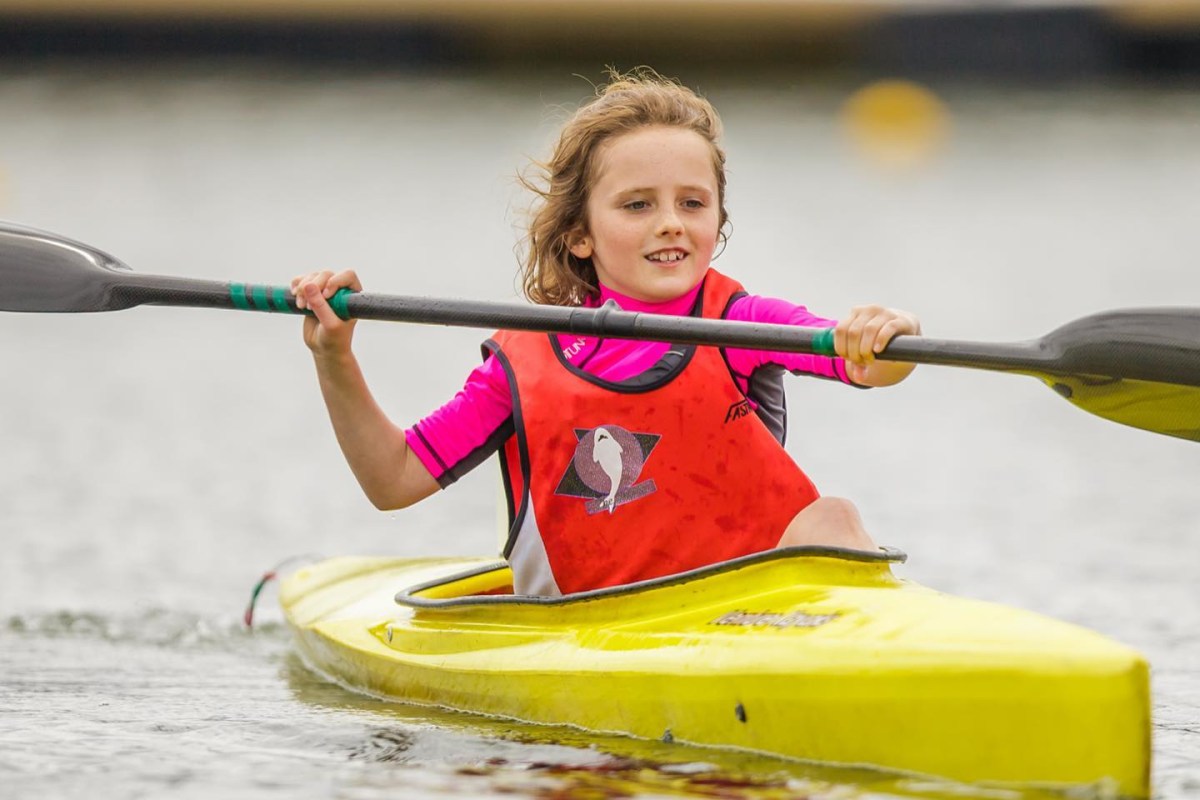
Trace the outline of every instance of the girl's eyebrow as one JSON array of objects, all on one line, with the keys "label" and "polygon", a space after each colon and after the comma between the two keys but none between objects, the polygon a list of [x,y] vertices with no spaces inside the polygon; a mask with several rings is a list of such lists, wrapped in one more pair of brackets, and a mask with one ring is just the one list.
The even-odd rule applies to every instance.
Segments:
[{"label": "girl's eyebrow", "polygon": [[[637,187],[635,188],[623,189],[615,193],[617,197],[638,194],[652,193],[656,191],[656,187]],[[697,185],[683,185],[675,188],[681,191],[692,193],[701,193],[710,195],[714,192],[712,189]]]}]

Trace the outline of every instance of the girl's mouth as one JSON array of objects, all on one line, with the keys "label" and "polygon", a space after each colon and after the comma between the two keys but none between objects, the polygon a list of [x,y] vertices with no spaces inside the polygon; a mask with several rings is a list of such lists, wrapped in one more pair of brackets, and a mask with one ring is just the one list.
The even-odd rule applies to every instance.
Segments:
[{"label": "girl's mouth", "polygon": [[649,254],[645,257],[650,261],[658,263],[674,263],[682,260],[687,256],[686,252],[678,250],[664,250]]}]

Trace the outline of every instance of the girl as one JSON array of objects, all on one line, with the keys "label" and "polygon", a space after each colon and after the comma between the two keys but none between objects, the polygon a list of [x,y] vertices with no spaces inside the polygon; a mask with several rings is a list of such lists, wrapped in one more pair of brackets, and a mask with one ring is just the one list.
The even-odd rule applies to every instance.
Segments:
[{"label": "girl", "polygon": [[[913,366],[873,358],[896,335],[921,333],[914,315],[873,305],[856,307],[834,327],[838,358],[501,331],[484,345],[484,361],[452,400],[405,432],[392,424],[373,399],[351,350],[353,321],[340,321],[326,301],[338,288],[362,289],[356,273],[322,271],[298,277],[290,283],[300,305],[314,312],[304,320],[304,333],[339,444],[365,493],[380,509],[405,508],[447,485],[499,450],[512,523],[505,549],[518,594],[558,595],[662,576],[777,546],[814,545],[875,549],[852,502],[822,496],[782,447],[786,424],[781,383],[782,370],[821,376],[860,386],[886,386],[906,378]],[[612,77],[565,125],[544,173],[544,184],[525,182],[537,195],[523,266],[525,295],[535,303],[594,306],[611,300],[630,311],[828,327],[835,324],[791,303],[747,294],[737,282],[709,267],[728,223],[720,120],[713,106],[687,88],[647,70]]]}]

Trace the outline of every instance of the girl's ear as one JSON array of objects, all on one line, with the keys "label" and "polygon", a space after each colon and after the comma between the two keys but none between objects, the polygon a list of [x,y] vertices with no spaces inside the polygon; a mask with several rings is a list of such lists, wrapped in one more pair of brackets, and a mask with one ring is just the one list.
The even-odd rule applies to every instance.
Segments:
[{"label": "girl's ear", "polygon": [[591,257],[593,253],[593,246],[590,238],[582,229],[578,229],[567,235],[567,242],[570,253],[579,259],[587,259]]}]

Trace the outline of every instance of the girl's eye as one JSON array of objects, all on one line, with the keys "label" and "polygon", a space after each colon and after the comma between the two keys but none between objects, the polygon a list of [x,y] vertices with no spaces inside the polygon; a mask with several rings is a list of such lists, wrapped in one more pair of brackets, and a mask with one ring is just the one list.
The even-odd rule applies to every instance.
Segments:
[{"label": "girl's eye", "polygon": [[648,203],[644,200],[636,200],[628,202],[624,207],[628,210],[635,211],[644,209],[648,207]]},{"label": "girl's eye", "polygon": [[693,209],[701,208],[705,207],[703,201],[693,198],[684,201],[685,207]]}]

